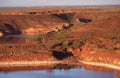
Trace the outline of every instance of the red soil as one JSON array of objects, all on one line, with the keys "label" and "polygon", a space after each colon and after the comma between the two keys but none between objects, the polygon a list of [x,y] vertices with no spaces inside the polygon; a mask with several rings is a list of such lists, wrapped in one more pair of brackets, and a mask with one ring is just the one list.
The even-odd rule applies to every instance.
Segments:
[{"label": "red soil", "polygon": [[[119,13],[120,15],[120,10],[93,10],[85,10],[81,9],[83,10],[72,10],[71,12],[75,11],[76,13],[73,19],[75,24],[74,25],[72,29],[71,27],[71,32],[73,33],[69,34],[73,37],[74,41],[77,39],[81,40],[82,41],[86,43],[79,48],[75,49],[73,49],[73,51],[71,51],[73,55],[74,56],[80,60],[91,62],[103,63],[116,65],[120,66],[120,27],[120,18]],[[34,61],[38,60],[42,61],[47,60],[56,60],[55,56],[47,50],[48,51],[45,53],[43,52],[39,52],[40,48],[37,43],[34,45],[29,43],[25,43],[25,45],[22,45],[17,44],[17,47],[16,45],[12,45],[12,49],[10,45],[1,45],[0,51],[0,62],[7,61],[20,61],[25,60],[29,61],[33,60]],[[61,22],[64,23],[64,22],[67,23],[59,18],[58,20],[57,18],[50,15],[45,15],[45,20],[44,18],[43,20],[44,16],[40,15],[41,16],[38,16],[43,19],[38,20],[40,24],[45,24],[48,26],[45,28],[48,28],[50,24],[54,25],[52,23],[57,21],[54,26]],[[84,23],[79,21],[76,21],[77,18],[77,20],[80,18],[85,18],[92,19],[92,22],[88,23]],[[23,21],[18,19],[17,22],[24,27],[24,25],[24,24],[20,22]],[[27,27],[27,24],[30,24],[32,26],[33,25],[27,22],[31,21],[28,19],[28,21],[26,22],[24,22],[26,26],[25,27]],[[37,53],[39,53],[34,55],[34,49]],[[46,50],[41,46],[42,47],[42,51]],[[25,50],[25,54],[29,54],[28,55],[24,55],[24,50]],[[34,25],[36,25],[36,22],[33,22]],[[4,17],[5,16],[2,16],[2,21]],[[51,41],[52,43],[52,39],[47,41]],[[53,19],[51,21],[51,18],[55,18]],[[71,40],[67,39],[65,39],[69,41]],[[19,55],[17,56],[16,54],[18,53]],[[36,16],[35,19],[38,19]],[[27,18],[30,16],[26,16]],[[59,26],[63,26],[63,23],[62,25]],[[11,54],[9,53],[14,52]],[[22,17],[18,16],[19,17],[21,18]],[[47,21],[47,22],[45,21],[46,19]],[[24,48],[23,49],[23,50],[20,49]],[[10,17],[9,20],[11,19]],[[20,53],[22,52],[23,54]],[[61,13],[60,11],[59,13]],[[30,17],[32,18],[32,16]],[[34,19],[30,19],[32,20]],[[49,21],[50,19],[50,23]],[[25,46],[25,48],[23,47]],[[22,27],[21,28],[22,30]],[[53,41],[54,43],[54,40]],[[29,48],[26,48],[27,47]],[[104,50],[106,51],[103,51]]]}]

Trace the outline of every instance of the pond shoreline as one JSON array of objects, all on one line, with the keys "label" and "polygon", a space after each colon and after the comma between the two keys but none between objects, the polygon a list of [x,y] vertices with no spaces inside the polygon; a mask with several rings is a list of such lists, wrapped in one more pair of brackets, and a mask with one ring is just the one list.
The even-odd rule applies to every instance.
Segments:
[{"label": "pond shoreline", "polygon": [[71,65],[76,67],[77,66],[87,65],[95,67],[94,66],[100,67],[107,68],[120,71],[120,66],[111,64],[102,63],[92,62],[88,62],[83,60],[79,60],[79,62],[77,63],[72,62],[74,63],[70,62],[60,61],[37,61],[39,60],[35,61],[24,61],[20,60],[22,61],[18,61],[6,62],[0,62],[0,70],[2,68],[15,67],[22,67],[26,66],[24,67],[28,66],[26,67],[33,66],[31,67],[38,66],[45,66],[56,65],[60,65],[58,64],[62,65],[66,65],[71,66]]},{"label": "pond shoreline", "polygon": [[94,66],[103,67],[112,69],[119,70],[120,72],[120,66],[111,64],[107,64],[103,63],[92,62],[80,61],[82,64]]}]

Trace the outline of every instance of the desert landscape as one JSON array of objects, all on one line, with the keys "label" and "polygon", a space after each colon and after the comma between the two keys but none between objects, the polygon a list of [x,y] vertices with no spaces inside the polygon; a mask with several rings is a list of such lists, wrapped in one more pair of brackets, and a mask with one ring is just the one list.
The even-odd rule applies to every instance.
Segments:
[{"label": "desert landscape", "polygon": [[[62,64],[68,67],[74,66],[89,65],[101,67],[110,68],[114,70],[115,71],[119,71],[120,69],[120,6],[115,7],[111,6],[107,7],[103,7],[87,8],[71,8],[65,9],[67,8],[60,9],[62,8],[42,9],[31,9],[23,10],[17,11],[19,10],[10,11],[12,10],[4,11],[0,10],[0,64],[0,71],[18,70],[22,68],[16,68],[19,67],[23,67],[24,70],[26,66],[29,67],[34,66],[35,69],[52,69]],[[43,67],[38,67],[41,66]]]}]

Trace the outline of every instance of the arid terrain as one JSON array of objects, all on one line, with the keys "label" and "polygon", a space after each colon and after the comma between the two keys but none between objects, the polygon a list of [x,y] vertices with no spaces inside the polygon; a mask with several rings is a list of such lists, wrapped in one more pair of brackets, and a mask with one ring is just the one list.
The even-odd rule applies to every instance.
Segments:
[{"label": "arid terrain", "polygon": [[105,8],[90,8],[68,9],[57,9],[51,10],[53,9],[47,10],[31,10],[23,12],[24,11],[13,11],[9,12],[3,11],[0,12],[0,70],[3,70],[3,67],[25,66],[37,66],[41,65],[58,64],[79,65],[84,64],[98,66],[111,68],[115,69],[120,70],[120,7],[116,7],[118,8],[113,8],[109,9]]}]

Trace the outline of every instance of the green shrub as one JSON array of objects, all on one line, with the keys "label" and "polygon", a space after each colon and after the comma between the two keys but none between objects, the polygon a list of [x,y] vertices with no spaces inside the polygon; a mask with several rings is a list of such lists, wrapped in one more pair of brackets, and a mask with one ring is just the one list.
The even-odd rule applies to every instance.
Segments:
[{"label": "green shrub", "polygon": [[76,48],[78,48],[84,44],[84,43],[79,41],[76,41],[72,42],[72,43],[71,47]]},{"label": "green shrub", "polygon": [[62,46],[66,47],[69,46],[69,41],[66,41],[62,43]]},{"label": "green shrub", "polygon": [[70,31],[64,30],[60,30],[62,31],[56,32],[48,37],[48,39],[57,39],[55,40],[59,39],[63,39],[71,37],[69,35]]}]

